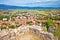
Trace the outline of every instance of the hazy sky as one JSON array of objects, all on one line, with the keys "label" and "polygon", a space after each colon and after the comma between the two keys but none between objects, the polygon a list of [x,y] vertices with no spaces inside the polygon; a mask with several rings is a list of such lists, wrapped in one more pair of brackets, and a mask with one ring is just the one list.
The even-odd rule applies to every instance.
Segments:
[{"label": "hazy sky", "polygon": [[36,7],[60,7],[60,0],[0,0],[0,4],[4,4],[11,5],[19,6],[23,6]]}]

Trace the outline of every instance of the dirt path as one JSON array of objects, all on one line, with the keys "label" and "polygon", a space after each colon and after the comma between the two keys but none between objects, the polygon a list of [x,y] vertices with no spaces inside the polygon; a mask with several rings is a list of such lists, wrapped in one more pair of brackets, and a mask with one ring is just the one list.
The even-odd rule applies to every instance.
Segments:
[{"label": "dirt path", "polygon": [[36,35],[32,33],[28,32],[27,32],[22,35],[21,36],[17,36],[17,40],[43,40],[43,39]]}]

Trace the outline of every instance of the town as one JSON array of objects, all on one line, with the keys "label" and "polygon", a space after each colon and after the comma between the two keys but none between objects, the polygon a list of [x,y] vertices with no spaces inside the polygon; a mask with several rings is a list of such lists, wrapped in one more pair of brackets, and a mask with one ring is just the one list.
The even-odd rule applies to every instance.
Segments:
[{"label": "town", "polygon": [[[60,29],[60,10],[0,10],[0,31],[5,30],[9,30],[7,31],[14,29],[24,26],[25,27],[29,26],[29,31],[31,26],[32,28],[34,26],[39,29],[40,26],[41,28],[40,29],[44,32],[49,32],[53,34],[58,37],[59,40],[60,38],[60,31],[59,33]],[[32,29],[31,28],[31,30],[32,30]],[[48,40],[48,39],[47,38],[47,40]]]}]

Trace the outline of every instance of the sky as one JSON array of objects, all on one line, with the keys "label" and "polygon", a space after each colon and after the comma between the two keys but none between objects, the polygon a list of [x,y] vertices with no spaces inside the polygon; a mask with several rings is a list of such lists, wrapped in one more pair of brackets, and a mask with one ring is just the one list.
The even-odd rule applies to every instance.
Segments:
[{"label": "sky", "polygon": [[0,0],[0,4],[12,5],[17,6],[22,6],[35,7],[60,7],[60,0]]}]

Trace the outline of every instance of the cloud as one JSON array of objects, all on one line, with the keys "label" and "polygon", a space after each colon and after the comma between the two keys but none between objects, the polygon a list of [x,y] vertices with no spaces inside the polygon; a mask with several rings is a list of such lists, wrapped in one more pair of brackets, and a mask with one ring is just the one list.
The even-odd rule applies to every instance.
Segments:
[{"label": "cloud", "polygon": [[40,6],[58,6],[60,4],[60,0],[0,0],[0,4],[6,4],[10,5],[23,6],[32,6],[30,7],[35,6],[33,7]]}]

